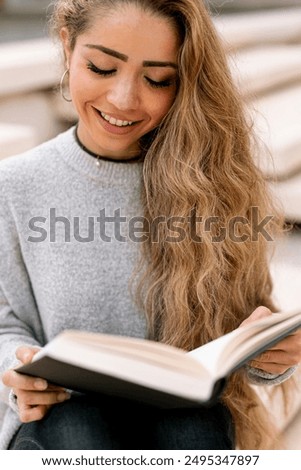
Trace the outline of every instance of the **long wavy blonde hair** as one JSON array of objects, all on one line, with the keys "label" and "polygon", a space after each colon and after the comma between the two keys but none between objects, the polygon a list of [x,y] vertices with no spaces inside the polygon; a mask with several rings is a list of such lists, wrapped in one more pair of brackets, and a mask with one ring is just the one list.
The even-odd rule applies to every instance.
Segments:
[{"label": "long wavy blonde hair", "polygon": [[[271,202],[263,176],[254,164],[252,130],[245,113],[243,102],[233,83],[224,50],[203,2],[198,0],[59,0],[54,3],[54,10],[51,20],[52,29],[58,33],[63,26],[69,29],[71,49],[75,46],[77,36],[86,31],[98,11],[111,10],[122,4],[134,4],[153,14],[163,16],[174,24],[182,40],[179,56],[179,84],[175,102],[160,127],[141,140],[141,148],[144,153],[144,177],[143,204],[149,238],[143,245],[141,262],[137,269],[139,276],[137,297],[147,314],[151,338],[189,350],[220,336],[234,329],[260,305],[276,310],[271,298],[272,284],[269,269],[270,246],[283,229],[283,220]],[[222,399],[231,411],[236,427],[236,445],[242,449],[271,448],[275,436],[267,415],[256,394],[249,384],[244,372],[240,370],[229,379]],[[180,224],[183,236],[176,240],[171,237],[171,220]],[[257,222],[261,221],[270,216],[267,233],[260,233]]]}]

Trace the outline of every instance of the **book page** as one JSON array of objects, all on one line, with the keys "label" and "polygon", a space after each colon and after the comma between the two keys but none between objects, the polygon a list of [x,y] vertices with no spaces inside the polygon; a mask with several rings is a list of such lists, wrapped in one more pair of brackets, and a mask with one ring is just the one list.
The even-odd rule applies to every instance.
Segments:
[{"label": "book page", "polygon": [[66,348],[72,345],[77,345],[83,353],[90,351],[94,353],[96,358],[98,351],[110,353],[116,355],[128,357],[140,362],[147,362],[155,364],[166,369],[173,369],[184,374],[189,375],[197,376],[203,373],[203,368],[198,361],[188,357],[186,351],[162,343],[136,338],[135,338],[77,331],[70,330],[61,333],[51,344],[43,349],[47,352],[48,348],[54,351],[54,347],[60,348],[60,353],[65,353],[64,344]]},{"label": "book page", "polygon": [[[205,369],[198,363],[198,374],[188,374],[182,371],[169,366],[165,367],[164,361],[158,362],[154,362],[139,358],[139,355],[129,355],[109,348],[95,347],[90,348],[85,345],[80,344],[74,340],[69,341],[65,338],[58,338],[37,354],[38,358],[30,364],[26,366],[26,373],[30,373],[30,367],[34,368],[41,361],[45,358],[50,358],[63,364],[57,372],[62,377],[62,381],[55,380],[55,370],[51,381],[63,384],[69,364],[85,370],[90,370],[95,372],[95,381],[98,381],[97,374],[101,378],[102,375],[109,376],[144,387],[153,389],[198,402],[206,401],[211,398],[211,392],[215,384],[210,379]],[[74,376],[75,385],[80,379],[80,372]],[[47,370],[40,376],[47,378]],[[186,358],[188,362],[192,359]]]},{"label": "book page", "polygon": [[229,345],[232,346],[237,338],[239,338],[240,334],[236,329],[234,331],[223,336],[206,344],[187,353],[190,357],[194,357],[194,358],[202,363],[206,364],[206,368],[210,371],[213,377],[219,376],[218,374],[221,357],[224,357],[224,350],[226,350]]},{"label": "book page", "polygon": [[228,334],[201,347],[196,349],[188,354],[194,357],[201,362],[205,362],[210,370],[218,377],[222,377],[226,375],[238,365],[264,350],[274,342],[285,336],[296,328],[301,326],[301,311],[295,311],[297,312],[277,313],[246,326],[241,327]]}]

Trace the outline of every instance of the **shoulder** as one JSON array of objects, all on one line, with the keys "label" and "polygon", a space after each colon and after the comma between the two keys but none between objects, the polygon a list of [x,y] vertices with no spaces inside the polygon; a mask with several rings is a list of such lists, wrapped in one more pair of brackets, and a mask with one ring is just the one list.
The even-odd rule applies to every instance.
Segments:
[{"label": "shoulder", "polygon": [[44,184],[60,171],[61,158],[60,155],[60,146],[64,144],[65,137],[70,134],[70,129],[52,139],[26,152],[12,156],[0,161],[0,192],[8,194],[11,190],[13,192],[31,187],[36,184],[40,185]]}]

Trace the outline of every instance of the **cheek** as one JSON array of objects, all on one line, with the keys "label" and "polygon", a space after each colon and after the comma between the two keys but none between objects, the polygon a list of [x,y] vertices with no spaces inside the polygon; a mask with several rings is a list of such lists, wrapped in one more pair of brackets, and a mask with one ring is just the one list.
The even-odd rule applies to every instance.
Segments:
[{"label": "cheek", "polygon": [[74,100],[83,103],[87,102],[94,99],[98,96],[100,92],[99,88],[100,88],[96,81],[86,74],[81,72],[76,72],[75,69],[71,76],[69,82],[70,86],[70,90],[71,90],[74,97]]},{"label": "cheek", "polygon": [[157,124],[163,119],[170,109],[174,102],[175,98],[175,93],[173,92],[171,93],[166,93],[165,95],[158,97],[154,100],[152,102],[152,114],[151,112],[153,119],[157,121],[156,122]]}]

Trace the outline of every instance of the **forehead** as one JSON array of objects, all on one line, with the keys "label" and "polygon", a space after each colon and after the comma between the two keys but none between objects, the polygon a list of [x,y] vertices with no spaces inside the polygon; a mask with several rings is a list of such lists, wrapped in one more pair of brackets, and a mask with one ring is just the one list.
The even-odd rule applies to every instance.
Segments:
[{"label": "forehead", "polygon": [[100,44],[123,53],[134,59],[171,60],[176,60],[180,44],[179,37],[175,25],[167,17],[159,16],[131,5],[126,5],[104,13],[103,11],[95,12],[89,27],[83,34],[79,36],[77,41],[78,45],[87,43],[92,44]]}]

